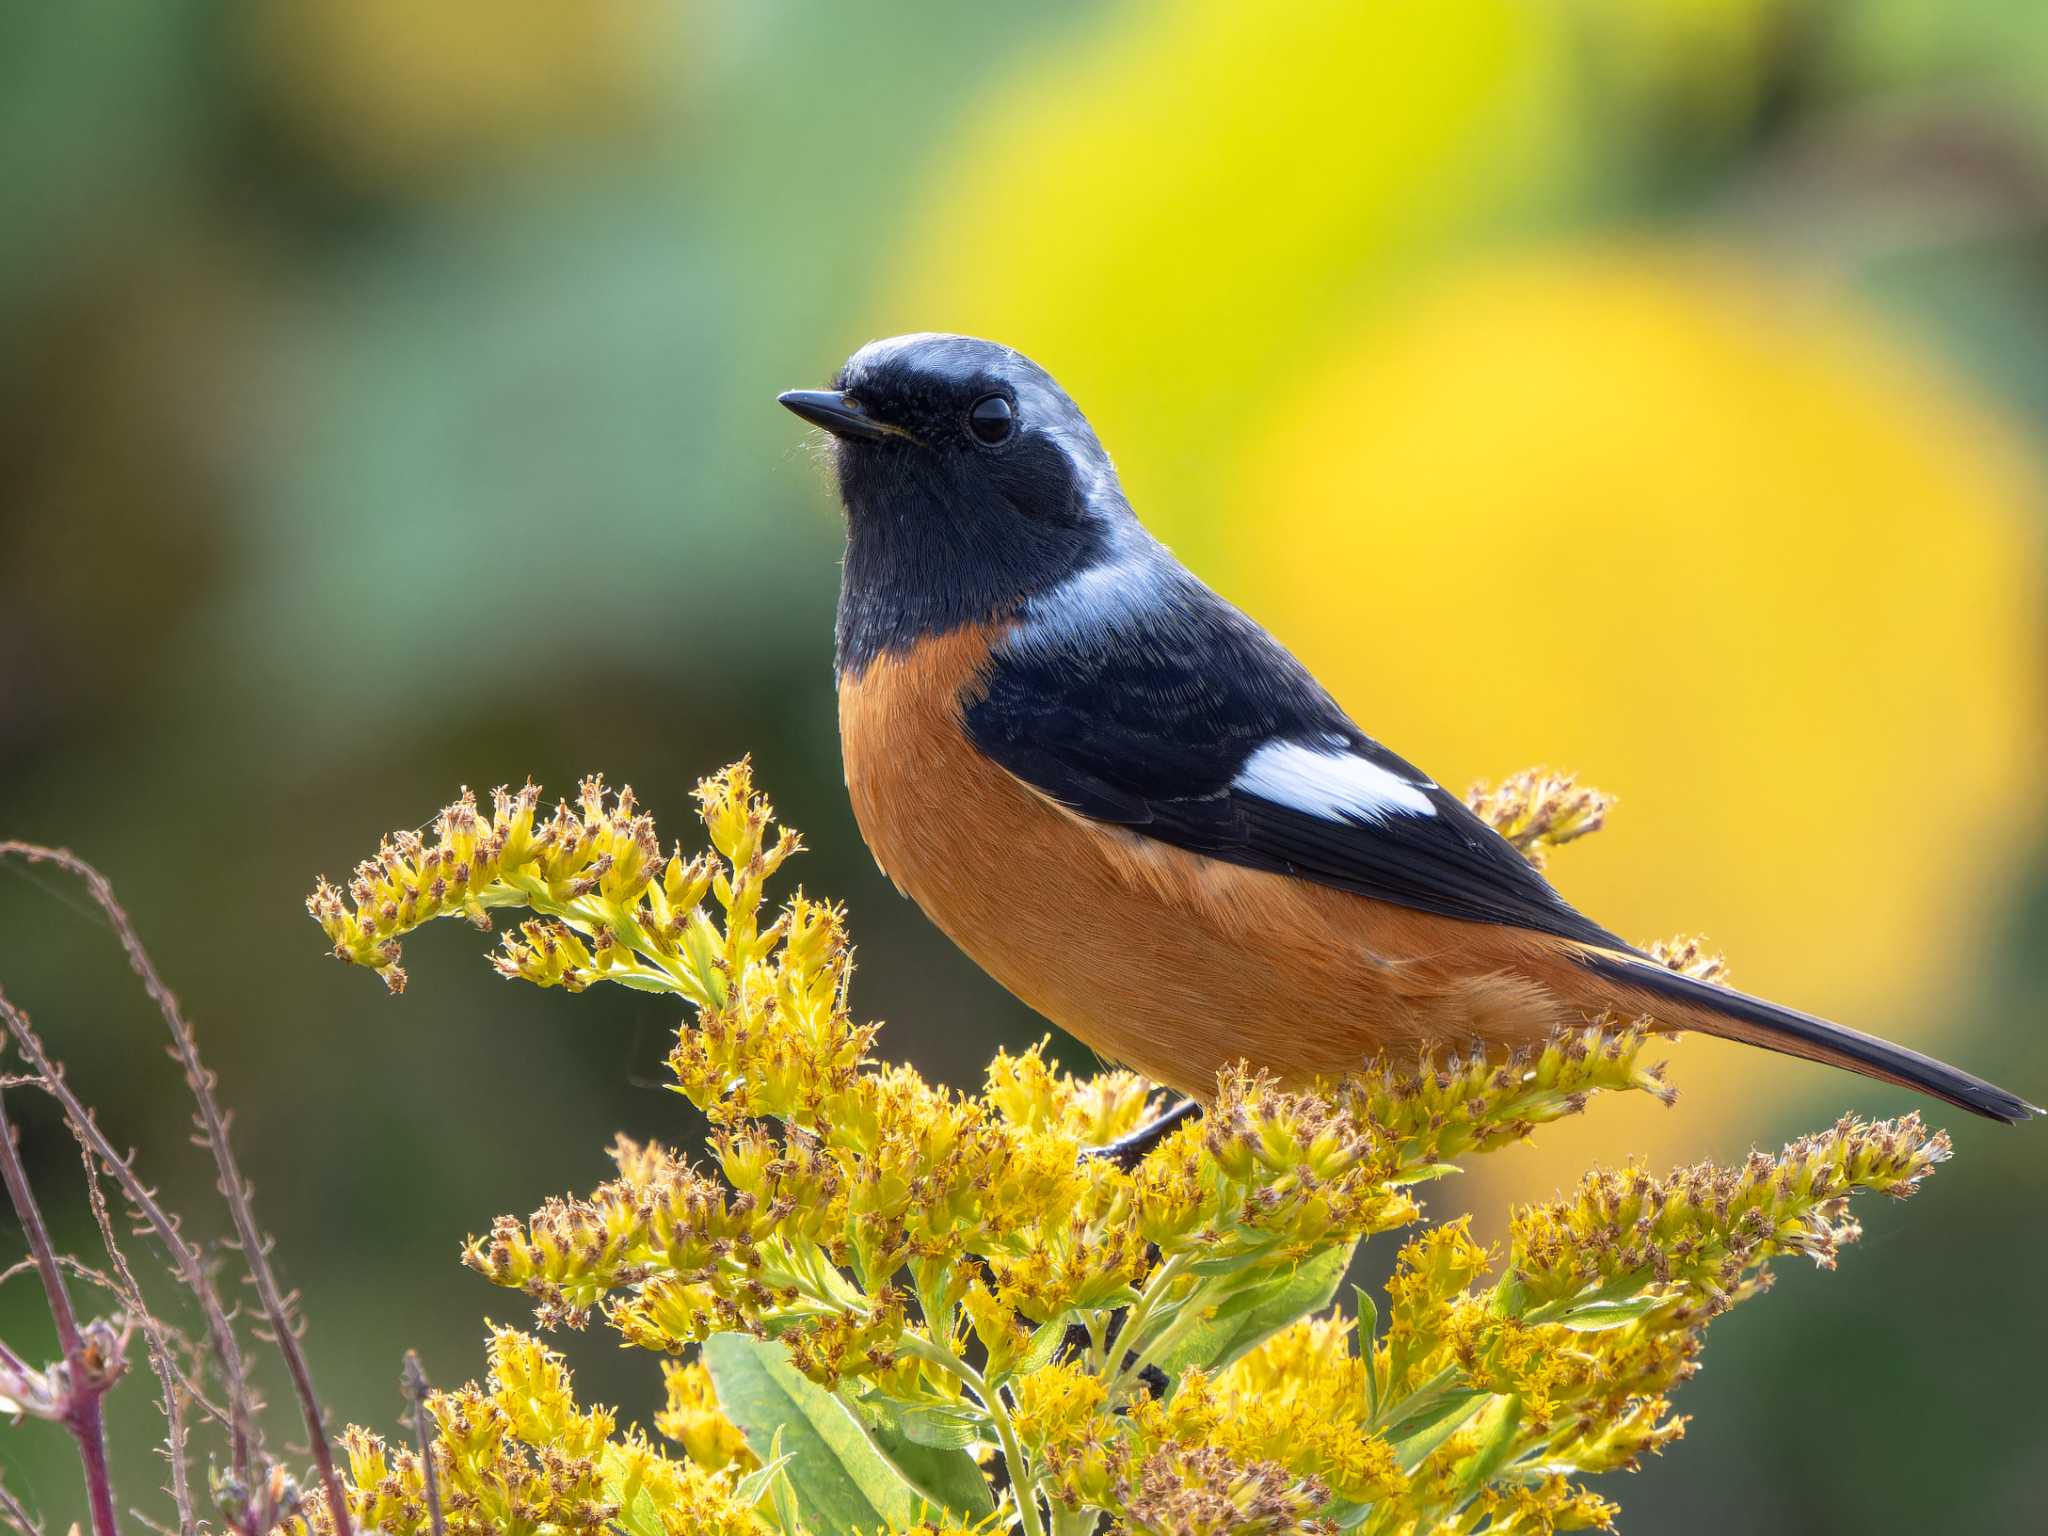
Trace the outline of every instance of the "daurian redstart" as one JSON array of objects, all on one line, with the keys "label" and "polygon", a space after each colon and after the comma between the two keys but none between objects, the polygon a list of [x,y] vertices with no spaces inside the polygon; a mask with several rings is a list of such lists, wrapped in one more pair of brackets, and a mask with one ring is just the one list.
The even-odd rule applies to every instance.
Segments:
[{"label": "daurian redstart", "polygon": [[849,359],[831,390],[786,392],[780,403],[831,435],[848,530],[836,649],[845,774],[862,832],[883,869],[959,946],[1022,1000],[1105,1055],[1201,1100],[1214,1092],[1218,1070],[1242,1060],[1294,1082],[1428,1049],[1509,1048],[1604,1014],[1719,1035],[1908,1086],[2008,1123],[2040,1112],[2012,1093],[1906,1047],[1671,970],[1571,907],[1513,847],[1425,773],[1368,737],[1280,643],[1191,574],[1139,523],[1089,422],[1046,371],[1003,345],[931,333],[872,342]]}]

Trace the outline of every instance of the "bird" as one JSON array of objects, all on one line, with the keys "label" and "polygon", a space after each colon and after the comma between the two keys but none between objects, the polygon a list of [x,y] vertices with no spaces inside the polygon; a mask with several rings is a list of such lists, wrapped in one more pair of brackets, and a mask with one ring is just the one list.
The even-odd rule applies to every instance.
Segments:
[{"label": "bird", "polygon": [[2042,1113],[2016,1094],[1905,1046],[1673,969],[1574,908],[1516,848],[1429,775],[1367,735],[1303,665],[1255,621],[1209,588],[1140,523],[1089,420],[1048,372],[1009,346],[963,335],[920,333],[870,342],[848,358],[830,389],[785,391],[778,401],[826,436],[848,531],[834,644],[842,757],[855,819],[881,870],[963,951],[1021,1001],[1099,1053],[1188,1098],[1120,1151],[1134,1155],[1215,1095],[1219,1074],[1240,1064],[1296,1085],[1449,1051],[1508,1053],[1603,1017],[1644,1021],[1658,1032],[1698,1031],[1864,1074],[2008,1124]]}]

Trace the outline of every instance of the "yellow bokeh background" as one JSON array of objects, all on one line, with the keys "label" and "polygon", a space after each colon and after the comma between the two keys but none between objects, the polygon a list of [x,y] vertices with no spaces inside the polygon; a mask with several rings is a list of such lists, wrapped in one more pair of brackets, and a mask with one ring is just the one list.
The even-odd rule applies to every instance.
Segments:
[{"label": "yellow bokeh background", "polygon": [[[939,158],[896,247],[870,324],[873,331],[952,330],[1001,338],[1042,361],[1082,403],[1113,453],[1136,502],[1200,554],[1220,512],[1214,444],[1240,440],[1280,383],[1318,356],[1330,331],[1383,304],[1385,287],[1422,253],[1476,221],[1503,218],[1561,165],[1569,126],[1541,110],[1565,68],[1560,32],[1536,10],[1467,0],[1397,0],[1381,5],[1142,4],[1110,11],[1068,49],[1026,68],[974,108]],[[1256,57],[1266,90],[1243,87],[1246,59]]]}]

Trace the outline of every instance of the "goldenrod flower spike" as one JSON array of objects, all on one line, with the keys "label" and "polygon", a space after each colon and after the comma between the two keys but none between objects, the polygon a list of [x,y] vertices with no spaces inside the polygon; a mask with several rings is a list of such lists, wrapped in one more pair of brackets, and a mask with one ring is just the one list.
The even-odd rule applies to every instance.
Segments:
[{"label": "goldenrod flower spike", "polygon": [[1575,776],[1538,768],[1515,773],[1491,791],[1483,784],[1476,785],[1466,794],[1466,803],[1539,869],[1545,867],[1547,851],[1601,829],[1616,798],[1578,782]]},{"label": "goldenrod flower spike", "polygon": [[[662,1536],[758,1536],[752,1507],[739,1499],[731,1473],[690,1460],[671,1460],[633,1431],[620,1435],[610,1410],[578,1408],[562,1358],[528,1335],[496,1328],[489,1342],[490,1373],[486,1383],[428,1395],[425,1406],[438,1430],[432,1444],[440,1502],[449,1536],[504,1536],[508,1533],[552,1533],[556,1536],[612,1536],[621,1513],[645,1499],[658,1512]],[[343,1439],[350,1466],[350,1512],[359,1529],[394,1536],[426,1536],[433,1527],[418,1453],[393,1446],[361,1429],[350,1429]]]},{"label": "goldenrod flower spike", "polygon": [[1670,940],[1653,943],[1648,951],[1651,956],[1671,969],[1695,979],[1722,985],[1730,985],[1729,969],[1725,957],[1707,948],[1705,939],[1699,936],[1683,935]]},{"label": "goldenrod flower spike", "polygon": [[[544,820],[536,788],[450,806],[428,840],[396,833],[359,869],[348,900],[323,883],[308,904],[342,957],[400,983],[398,940],[431,917],[526,911],[493,960],[503,974],[574,991],[601,980],[668,991],[689,1005],[669,1060],[676,1088],[710,1119],[702,1160],[620,1137],[614,1179],[469,1240],[464,1260],[488,1280],[526,1295],[544,1326],[603,1320],[624,1344],[670,1355],[656,1428],[684,1451],[672,1461],[602,1411],[576,1408],[562,1362],[524,1334],[495,1332],[488,1384],[432,1399],[449,1530],[669,1535],[875,1527],[834,1507],[818,1458],[853,1458],[852,1482],[902,1493],[886,1529],[1060,1535],[1349,1529],[1371,1536],[1608,1528],[1616,1511],[1579,1479],[1635,1464],[1683,1434],[1668,1395],[1691,1375],[1711,1319],[1766,1286],[1770,1258],[1793,1252],[1827,1266],[1854,1236],[1853,1194],[1909,1194],[1948,1150],[1917,1121],[1850,1121],[1733,1169],[1594,1171],[1571,1198],[1516,1212],[1505,1256],[1476,1245],[1462,1221],[1424,1229],[1405,1245],[1381,1310],[1364,1298],[1355,1324],[1327,1310],[1354,1244],[1420,1217],[1419,1189],[1464,1157],[1501,1147],[1611,1091],[1673,1097],[1629,1020],[1598,1020],[1501,1059],[1454,1055],[1368,1064],[1343,1082],[1293,1087],[1243,1069],[1223,1074],[1207,1117],[1180,1127],[1130,1171],[1081,1153],[1137,1127],[1157,1108],[1151,1085],[1124,1071],[1072,1078],[1039,1047],[995,1056],[980,1094],[958,1094],[872,1056],[877,1026],[852,1018],[844,912],[798,893],[768,912],[767,883],[797,849],[740,763],[698,787],[709,851],[660,855],[651,818],[593,777]],[[356,1430],[348,1439],[357,1519],[410,1536],[427,1520],[418,1459]],[[1590,830],[1605,804],[1562,779],[1519,775],[1491,805],[1536,851]],[[833,1434],[789,1460],[763,1402],[793,1403],[791,1383],[820,1395]],[[783,1385],[722,1400],[732,1334],[773,1341]],[[962,1503],[950,1524],[905,1480],[913,1466]],[[1705,976],[1711,958],[1697,944],[1672,946],[1666,962]]]},{"label": "goldenrod flower spike", "polygon": [[[530,780],[516,796],[500,786],[486,816],[468,789],[435,819],[433,843],[408,830],[389,835],[374,858],[359,864],[346,896],[322,878],[306,902],[328,935],[338,958],[374,968],[394,993],[404,990],[399,939],[431,919],[459,914],[488,930],[492,908],[522,907],[539,914],[493,960],[501,974],[576,991],[598,978],[707,1003],[721,1000],[725,977],[766,950],[756,919],[764,881],[801,843],[794,832],[784,832],[767,848],[760,841],[773,809],[753,791],[744,761],[698,786],[725,867],[703,856],[685,862],[677,849],[664,866],[652,818],[638,812],[630,785],[610,796],[600,775],[582,780],[575,807],[559,801],[550,820],[536,821],[541,792]],[[728,917],[722,933],[701,910],[705,896],[714,892]]]}]

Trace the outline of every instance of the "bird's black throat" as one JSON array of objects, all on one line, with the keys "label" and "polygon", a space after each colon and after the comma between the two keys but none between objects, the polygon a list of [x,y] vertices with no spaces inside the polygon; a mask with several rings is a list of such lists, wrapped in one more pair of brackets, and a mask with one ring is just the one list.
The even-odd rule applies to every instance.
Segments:
[{"label": "bird's black throat", "polygon": [[856,677],[880,655],[908,649],[922,639],[997,617],[1102,558],[1107,544],[1101,523],[1086,511],[1070,460],[1054,450],[1011,454],[998,473],[960,473],[962,467],[909,443],[841,443],[836,445],[840,488],[849,526],[838,613],[835,666],[841,678]]}]

